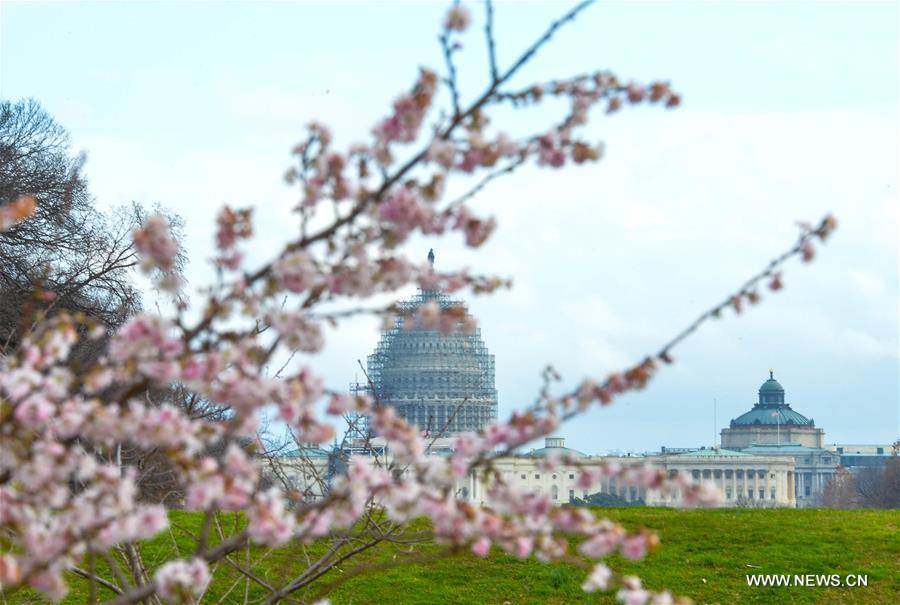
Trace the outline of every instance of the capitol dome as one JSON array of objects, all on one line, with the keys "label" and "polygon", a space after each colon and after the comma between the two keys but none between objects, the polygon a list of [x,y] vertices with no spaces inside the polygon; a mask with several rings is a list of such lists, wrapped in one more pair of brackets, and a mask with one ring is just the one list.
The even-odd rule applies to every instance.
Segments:
[{"label": "capitol dome", "polygon": [[[401,311],[392,328],[384,333],[374,353],[368,357],[369,390],[379,404],[394,406],[403,418],[434,436],[443,437],[466,431],[476,431],[497,418],[497,392],[495,388],[494,357],[487,351],[478,328],[466,334],[464,327],[469,316],[464,304],[435,290],[420,289],[417,295],[398,304]],[[442,308],[460,307],[464,310],[455,329],[447,335],[436,330],[404,325],[405,319],[413,315],[419,307],[432,301]]]}]

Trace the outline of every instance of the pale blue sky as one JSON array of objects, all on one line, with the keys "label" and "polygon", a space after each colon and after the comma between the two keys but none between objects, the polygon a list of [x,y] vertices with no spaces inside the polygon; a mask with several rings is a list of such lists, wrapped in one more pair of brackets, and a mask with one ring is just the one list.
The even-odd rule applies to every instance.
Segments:
[{"label": "pale blue sky", "polygon": [[[631,2],[598,4],[565,29],[518,79],[518,84],[602,68],[639,80],[667,78],[684,97],[683,107],[673,112],[637,107],[607,119],[598,113],[590,134],[607,142],[607,158],[597,166],[556,173],[530,169],[487,190],[476,207],[501,221],[495,237],[477,253],[462,248],[458,237],[413,244],[423,254],[433,245],[442,266],[463,266],[516,278],[514,291],[469,300],[496,361],[502,415],[533,400],[541,367],[552,360],[570,384],[588,374],[603,375],[642,357],[794,241],[797,220],[816,220],[830,210],[841,226],[814,264],[788,266],[785,290],[738,319],[730,317],[705,329],[674,353],[679,360],[646,390],[608,409],[594,411],[563,431],[572,445],[589,452],[710,444],[713,437],[712,400],[717,398],[719,426],[748,409],[770,366],[788,390],[787,400],[825,429],[828,442],[888,442],[900,433],[898,390],[898,16],[896,3]],[[333,125],[339,144],[362,140],[399,91],[407,89],[420,65],[443,67],[435,35],[447,4],[426,2],[238,3],[3,3],[0,7],[0,95],[10,100],[33,95],[72,133],[75,149],[87,151],[91,188],[101,205],[161,202],[185,216],[192,286],[208,280],[212,216],[221,203],[258,206],[260,219],[255,258],[271,254],[296,228],[288,209],[298,196],[280,181],[305,122],[316,118]],[[569,3],[499,3],[496,11],[500,62],[509,61]],[[370,353],[378,337],[375,321],[359,320],[334,333],[318,366],[335,388],[353,380],[356,359]],[[477,93],[486,78],[480,4],[472,4],[476,26],[464,37],[463,92]],[[535,112],[497,117],[515,133],[556,116],[552,105]]]}]

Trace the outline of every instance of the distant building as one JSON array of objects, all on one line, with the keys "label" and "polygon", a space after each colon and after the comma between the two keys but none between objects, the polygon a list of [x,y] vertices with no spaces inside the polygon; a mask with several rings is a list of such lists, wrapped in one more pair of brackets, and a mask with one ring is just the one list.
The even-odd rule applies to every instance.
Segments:
[{"label": "distant building", "polygon": [[841,466],[847,469],[853,474],[857,474],[866,468],[883,469],[887,464],[888,460],[895,454],[893,444],[831,444],[824,447],[834,453],[839,459]]},{"label": "distant building", "polygon": [[[685,472],[698,481],[706,481],[716,486],[722,494],[721,506],[794,507],[794,467],[792,458],[744,453],[715,448],[704,448],[676,453],[670,452],[629,456],[590,456],[566,446],[563,437],[550,437],[545,439],[545,446],[521,455],[504,457],[495,461],[495,467],[507,484],[536,493],[546,494],[554,504],[565,504],[576,498],[583,499],[597,493],[611,495],[625,502],[639,502],[652,506],[675,506],[680,494],[669,494],[643,488],[614,479],[604,480],[589,491],[579,488],[577,484],[579,468],[562,466],[551,471],[542,470],[541,459],[551,455],[574,457],[581,466],[609,464],[654,466],[670,473]],[[482,504],[490,505],[489,486],[485,476],[472,474],[459,485],[460,496]]]},{"label": "distant building", "polygon": [[793,460],[794,493],[797,507],[821,506],[825,488],[840,463],[839,456],[823,447],[824,429],[815,427],[814,421],[794,410],[785,400],[785,390],[770,370],[770,377],[759,388],[757,401],[751,410],[732,420],[728,428],[721,430],[722,447],[750,454],[771,457],[788,457]]},{"label": "distant building", "polygon": [[761,386],[758,392],[758,401],[751,410],[732,420],[729,427],[721,430],[721,442],[723,447],[733,449],[742,449],[754,444],[798,444],[814,448],[823,448],[824,430],[815,426],[814,421],[793,410],[789,404],[785,402],[785,390],[770,370],[770,377]]},{"label": "distant building", "polygon": [[822,506],[825,487],[831,479],[840,463],[840,458],[830,451],[822,448],[813,448],[795,443],[783,443],[779,444],[755,444],[741,450],[755,455],[774,456],[785,458],[790,457],[793,461],[797,507],[804,508]]},{"label": "distant building", "polygon": [[[577,486],[578,466],[646,464],[674,473],[685,472],[698,481],[709,482],[721,490],[721,506],[783,507],[821,507],[825,489],[840,464],[855,472],[871,466],[883,466],[891,453],[890,445],[824,445],[824,429],[816,427],[813,420],[792,409],[785,399],[785,390],[772,373],[758,390],[758,399],[752,409],[734,419],[721,431],[722,447],[664,448],[659,452],[622,456],[592,456],[566,447],[563,437],[547,437],[544,447],[495,459],[495,469],[509,486],[547,495],[553,503],[563,504],[599,493],[611,496],[614,500],[660,506],[675,506],[680,494],[667,494],[608,478],[588,492]],[[494,385],[494,363],[477,330],[468,334],[459,329],[447,333],[403,325],[422,305],[433,302],[443,308],[463,305],[434,290],[420,290],[416,296],[400,304],[402,312],[368,360],[369,385],[356,388],[370,392],[379,404],[394,406],[401,416],[430,434],[430,454],[448,456],[454,446],[453,434],[478,430],[497,419],[497,395]],[[390,446],[381,438],[367,434],[364,447],[327,452],[316,448],[302,448],[277,461],[287,479],[308,498],[317,499],[327,493],[327,484],[353,454],[371,455],[374,464],[391,462]],[[490,480],[484,474],[471,474],[457,483],[457,494],[462,498],[490,506]],[[546,471],[541,461],[551,455],[568,456],[579,464]],[[460,328],[467,316],[463,308],[459,318]]]},{"label": "distant building", "polygon": [[[359,389],[372,395],[378,404],[394,406],[401,417],[432,435],[444,437],[467,431],[476,431],[497,419],[498,399],[495,384],[494,356],[489,353],[482,340],[480,330],[467,331],[466,326],[472,323],[463,302],[451,299],[437,290],[420,289],[417,295],[398,304],[401,310],[392,328],[384,332],[375,352],[368,356],[367,369],[369,383]],[[455,308],[461,311],[452,330],[448,333],[409,324],[409,320],[422,306],[433,302],[442,310]],[[431,252],[428,259],[433,263],[434,256]]]},{"label": "distant building", "polygon": [[276,455],[271,459],[271,463],[263,467],[268,478],[278,485],[296,492],[295,498],[300,501],[316,501],[327,495],[329,486],[334,470],[333,466],[336,460],[335,451],[329,451],[312,444],[304,444],[300,447]]}]

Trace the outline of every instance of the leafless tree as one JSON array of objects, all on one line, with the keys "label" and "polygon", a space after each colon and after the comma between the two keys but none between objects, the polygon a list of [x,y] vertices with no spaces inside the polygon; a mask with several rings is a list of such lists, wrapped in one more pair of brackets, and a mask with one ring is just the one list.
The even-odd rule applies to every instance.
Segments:
[{"label": "leafless tree", "polygon": [[123,208],[108,217],[96,209],[81,171],[83,158],[70,154],[68,134],[36,101],[0,102],[0,205],[9,204],[24,195],[34,196],[38,208],[31,218],[0,234],[0,353],[15,346],[38,312],[50,313],[64,309],[71,312],[81,312],[108,327],[118,326],[141,305],[140,293],[131,281],[130,270],[138,262],[131,245],[130,232],[140,213],[138,207]]},{"label": "leafless tree", "polygon": [[845,467],[838,467],[832,477],[827,484],[824,491],[823,498],[824,505],[829,508],[837,508],[841,509],[856,508],[860,506],[860,499],[857,492],[855,480],[851,473]]},{"label": "leafless tree", "polygon": [[883,467],[872,467],[864,469],[855,477],[856,490],[860,497],[863,506],[869,508],[886,508],[893,509],[900,508],[900,458],[895,454],[888,459]]},{"label": "leafless tree", "polygon": [[[133,268],[139,262],[132,245],[131,230],[143,221],[146,212],[137,202],[105,214],[97,209],[81,170],[84,157],[71,154],[69,134],[35,101],[31,99],[16,102],[0,101],[0,207],[13,202],[22,196],[33,196],[37,202],[35,215],[0,234],[0,356],[14,349],[40,317],[63,311],[82,314],[110,332],[142,309],[141,293],[133,280]],[[141,451],[122,443],[109,454],[119,463],[138,468],[138,485],[143,499],[174,504],[181,501],[183,493],[170,462],[162,453]],[[226,413],[179,386],[163,392],[146,392],[145,397],[149,405],[167,400],[187,410],[192,418],[208,418]],[[82,340],[72,355],[86,365],[106,348],[106,338]],[[182,219],[166,211],[170,223],[180,228]],[[186,260],[181,256],[178,267],[179,271]]]},{"label": "leafless tree", "polygon": [[[97,209],[81,169],[85,158],[71,153],[68,133],[33,99],[14,102],[0,100],[0,206],[12,203],[23,195],[35,198],[37,205],[34,215],[0,234],[0,354],[14,348],[39,314],[50,314],[63,310],[84,315],[108,328],[115,328],[141,308],[141,295],[132,278],[132,269],[139,263],[131,242],[131,230],[142,221],[145,211],[136,202],[105,214]],[[167,213],[175,227],[181,228],[181,218]]]},{"label": "leafless tree", "polygon": [[840,467],[826,486],[824,495],[826,506],[837,508],[880,508],[895,509],[900,508],[900,439],[893,444],[892,454],[882,466],[867,467],[854,474]]}]

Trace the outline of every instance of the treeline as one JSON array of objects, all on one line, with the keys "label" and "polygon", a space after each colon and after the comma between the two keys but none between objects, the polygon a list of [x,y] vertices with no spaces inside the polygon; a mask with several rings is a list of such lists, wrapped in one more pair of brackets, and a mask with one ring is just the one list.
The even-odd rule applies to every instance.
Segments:
[{"label": "treeline", "polygon": [[824,490],[824,506],[831,508],[872,508],[891,509],[900,508],[900,441],[894,443],[893,452],[882,467],[869,467],[854,473],[840,466]]},{"label": "treeline", "polygon": [[[61,313],[80,314],[105,330],[107,337],[95,340],[83,339],[70,354],[78,366],[88,368],[102,354],[112,333],[144,308],[135,270],[139,262],[132,240],[132,231],[141,224],[148,212],[136,201],[108,212],[99,210],[83,173],[84,156],[72,152],[69,133],[34,99],[16,101],[0,100],[0,208],[28,196],[37,200],[34,215],[0,233],[0,359],[15,352],[26,336],[45,318]],[[111,448],[85,443],[99,458],[136,468],[141,499],[176,506],[183,500],[183,489],[169,461],[161,452],[142,450],[124,442]],[[154,405],[167,402],[180,406],[193,418],[227,415],[227,411],[178,386],[164,390],[148,390],[138,396],[144,405]],[[152,211],[164,213],[177,232],[183,223],[179,216],[156,205]],[[175,267],[180,273],[187,259],[181,254]]]}]

